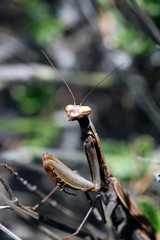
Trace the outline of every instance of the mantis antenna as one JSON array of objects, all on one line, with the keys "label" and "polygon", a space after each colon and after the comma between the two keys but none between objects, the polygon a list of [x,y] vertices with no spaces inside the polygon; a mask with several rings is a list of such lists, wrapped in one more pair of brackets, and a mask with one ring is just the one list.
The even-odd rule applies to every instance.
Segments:
[{"label": "mantis antenna", "polygon": [[[41,50],[43,54],[46,58],[50,64],[61,78],[67,87],[72,97],[72,98],[75,106],[76,104],[76,103],[74,95],[71,89],[63,77],[51,61],[45,52],[41,49]],[[97,87],[104,81],[112,74],[124,64],[123,62],[122,64],[117,67],[113,70],[103,79],[97,84],[96,85],[90,92],[89,90],[89,92],[82,100],[80,104],[80,107],[84,101]]]},{"label": "mantis antenna", "polygon": [[71,94],[74,104],[75,106],[76,104],[75,98],[72,91],[71,90],[71,89],[63,77],[60,73],[56,68],[49,58],[45,52],[41,49],[41,50],[43,54],[46,58],[50,64],[61,78],[67,87],[69,91]]},{"label": "mantis antenna", "polygon": [[117,67],[113,70],[103,79],[90,91],[89,92],[82,100],[80,104],[80,107],[84,101],[96,88],[105,80],[118,69],[125,63],[123,63]]}]

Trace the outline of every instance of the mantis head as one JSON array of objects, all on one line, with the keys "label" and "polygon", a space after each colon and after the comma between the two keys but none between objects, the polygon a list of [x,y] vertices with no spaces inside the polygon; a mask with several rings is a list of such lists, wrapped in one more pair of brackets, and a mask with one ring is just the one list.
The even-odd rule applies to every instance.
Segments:
[{"label": "mantis head", "polygon": [[75,105],[67,105],[65,109],[66,113],[67,113],[68,119],[69,121],[73,121],[78,119],[81,118],[88,116],[91,112],[91,108],[87,106]]}]

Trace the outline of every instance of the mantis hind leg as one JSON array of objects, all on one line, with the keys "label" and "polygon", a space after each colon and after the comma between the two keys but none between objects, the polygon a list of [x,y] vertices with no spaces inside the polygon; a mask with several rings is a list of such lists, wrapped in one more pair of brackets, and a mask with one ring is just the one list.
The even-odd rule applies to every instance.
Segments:
[{"label": "mantis hind leg", "polygon": [[[106,220],[103,206],[102,202],[102,198],[100,195],[97,201],[97,205],[93,210],[93,212],[97,220],[102,221],[105,223],[106,223]],[[90,203],[90,206],[92,206],[94,202],[91,197],[89,193],[87,192],[85,192],[85,194],[89,203]]]},{"label": "mantis hind leg", "polygon": [[28,207],[26,208],[30,209],[34,211],[38,209],[40,205],[44,204],[55,192],[58,188],[58,186],[55,186],[52,191],[39,202],[39,203],[32,207]]},{"label": "mantis hind leg", "polygon": [[92,205],[85,216],[83,220],[75,232],[59,240],[66,240],[70,239],[78,234],[81,230],[83,226],[87,220],[90,215],[93,211],[96,205],[98,200],[102,201],[101,200],[101,197],[99,193],[96,197],[96,198],[93,203]]}]

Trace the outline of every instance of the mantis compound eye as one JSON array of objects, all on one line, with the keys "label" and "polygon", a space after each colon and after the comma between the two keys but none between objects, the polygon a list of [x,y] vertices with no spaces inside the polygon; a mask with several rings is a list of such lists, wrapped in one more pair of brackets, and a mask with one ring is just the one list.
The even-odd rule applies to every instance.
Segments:
[{"label": "mantis compound eye", "polygon": [[91,108],[87,106],[82,106],[80,109],[81,114],[84,116],[88,116],[91,112]]},{"label": "mantis compound eye", "polygon": [[67,105],[65,109],[66,112],[70,111],[73,107],[73,105]]}]

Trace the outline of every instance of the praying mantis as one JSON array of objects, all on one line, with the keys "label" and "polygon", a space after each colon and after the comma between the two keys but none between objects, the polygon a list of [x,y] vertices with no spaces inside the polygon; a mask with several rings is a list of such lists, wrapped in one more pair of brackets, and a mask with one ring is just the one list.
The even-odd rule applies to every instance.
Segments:
[{"label": "praying mantis", "polygon": [[87,219],[90,213],[94,208],[98,200],[100,201],[103,209],[105,221],[107,222],[110,217],[113,225],[113,229],[116,239],[151,240],[155,240],[156,238],[154,229],[131,198],[122,187],[118,179],[113,176],[108,169],[104,157],[99,137],[95,129],[93,124],[88,116],[91,112],[91,108],[87,106],[82,106],[83,102],[89,94],[111,74],[114,70],[94,87],[86,96],[79,105],[77,105],[73,94],[68,85],[44,52],[43,53],[55,70],[56,70],[63,80],[68,88],[72,96],[74,104],[66,106],[65,110],[69,121],[78,121],[81,131],[81,137],[84,149],[89,165],[92,181],[86,179],[70,169],[62,162],[54,156],[48,153],[44,154],[42,161],[43,161],[43,166],[51,180],[63,190],[68,189],[78,190],[86,192],[98,192],[96,199],[76,232],[62,239],[67,240],[78,234],[78,233]]}]

